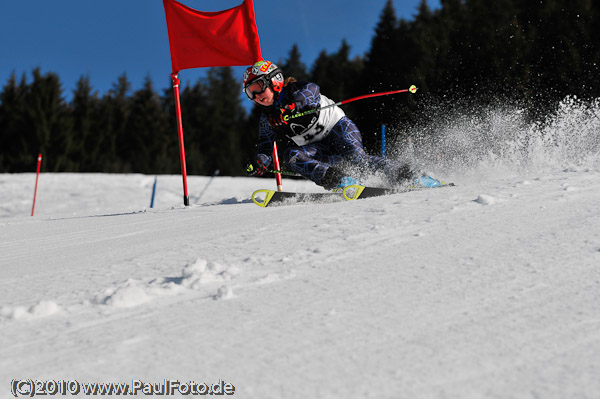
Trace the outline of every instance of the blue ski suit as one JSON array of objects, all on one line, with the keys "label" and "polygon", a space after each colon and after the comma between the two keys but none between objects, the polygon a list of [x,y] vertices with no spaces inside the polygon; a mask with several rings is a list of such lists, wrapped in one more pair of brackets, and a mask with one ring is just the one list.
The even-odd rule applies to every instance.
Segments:
[{"label": "blue ski suit", "polygon": [[274,141],[288,141],[292,145],[285,149],[280,158],[284,166],[319,185],[323,185],[323,179],[329,168],[339,164],[356,166],[363,172],[382,172],[394,183],[407,170],[407,166],[381,157],[369,155],[364,150],[361,133],[353,121],[348,118],[340,107],[335,106],[303,116],[291,119],[286,124],[273,128],[269,122],[269,116],[278,116],[282,107],[295,103],[295,111],[299,114],[308,110],[319,108],[335,103],[320,93],[320,87],[314,83],[302,82],[292,82],[284,87],[272,106],[263,107],[259,125],[257,156],[267,167],[272,164],[272,150]]}]

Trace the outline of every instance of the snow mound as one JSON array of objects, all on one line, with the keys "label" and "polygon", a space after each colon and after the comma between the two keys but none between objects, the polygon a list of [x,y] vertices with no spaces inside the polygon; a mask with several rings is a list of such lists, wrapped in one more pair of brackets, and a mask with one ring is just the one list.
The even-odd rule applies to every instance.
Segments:
[{"label": "snow mound", "polygon": [[[139,306],[159,297],[171,296],[192,291],[209,291],[208,296],[217,299],[233,299],[233,290],[228,286],[223,284],[239,275],[239,269],[235,266],[230,266],[200,258],[188,264],[183,268],[179,277],[161,277],[146,282],[134,279],[130,279],[112,286],[106,289],[91,302],[116,308],[127,308]],[[219,285],[218,289],[214,290],[215,283]]]},{"label": "snow mound", "polygon": [[234,266],[226,266],[219,263],[211,262],[204,259],[198,259],[193,263],[186,265],[182,271],[182,275],[180,284],[184,287],[192,289],[200,289],[204,284],[216,282],[220,282],[230,280],[239,274],[239,269]]},{"label": "snow mound", "polygon": [[478,196],[478,198],[474,201],[482,205],[491,205],[495,204],[497,200],[493,197],[489,195],[482,194]]},{"label": "snow mound", "polygon": [[223,286],[218,289],[217,293],[213,296],[213,299],[218,300],[225,300],[233,298],[234,296],[232,288],[229,286]]},{"label": "snow mound", "polygon": [[27,320],[41,318],[61,312],[61,307],[53,301],[49,301],[41,301],[34,305],[28,307],[24,306],[6,306],[0,307],[0,319],[9,319],[16,320],[20,319]]},{"label": "snow mound", "polygon": [[148,302],[151,298],[146,288],[142,282],[130,279],[118,286],[108,288],[104,292],[102,297],[97,298],[96,302],[113,307],[120,308],[134,307],[142,304]]}]

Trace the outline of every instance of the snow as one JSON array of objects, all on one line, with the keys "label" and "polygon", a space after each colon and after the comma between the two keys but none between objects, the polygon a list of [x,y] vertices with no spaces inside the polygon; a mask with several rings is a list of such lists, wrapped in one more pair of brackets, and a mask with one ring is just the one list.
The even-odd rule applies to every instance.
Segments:
[{"label": "snow", "polygon": [[[215,383],[220,379],[235,386],[234,397],[247,398],[598,398],[600,394],[600,166],[597,107],[568,101],[546,125],[524,126],[517,111],[490,111],[487,121],[455,120],[435,127],[445,147],[442,159],[422,145],[412,155],[438,177],[455,182],[457,187],[419,191],[357,201],[260,208],[249,201],[252,190],[276,186],[270,179],[192,176],[189,180],[192,206],[183,207],[180,176],[158,176],[155,208],[149,209],[154,176],[130,175],[41,173],[34,218],[30,216],[35,174],[0,174],[0,375],[1,397],[8,397],[12,379],[48,379],[87,382],[161,382],[167,379]],[[284,179],[284,188],[309,192],[320,190],[310,182]],[[481,134],[488,138],[474,147]]]}]

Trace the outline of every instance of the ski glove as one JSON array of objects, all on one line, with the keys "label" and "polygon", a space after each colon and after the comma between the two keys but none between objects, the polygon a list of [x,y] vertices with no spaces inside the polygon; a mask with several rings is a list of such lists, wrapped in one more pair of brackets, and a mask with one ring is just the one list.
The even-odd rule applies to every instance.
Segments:
[{"label": "ski glove", "polygon": [[290,117],[295,111],[295,102],[284,107],[279,109],[278,115],[270,116],[269,121],[270,125],[275,128],[280,126],[287,125]]},{"label": "ski glove", "polygon": [[256,159],[258,160],[248,161],[246,167],[246,171],[249,176],[261,176],[266,172],[269,170],[267,168],[260,159]]}]

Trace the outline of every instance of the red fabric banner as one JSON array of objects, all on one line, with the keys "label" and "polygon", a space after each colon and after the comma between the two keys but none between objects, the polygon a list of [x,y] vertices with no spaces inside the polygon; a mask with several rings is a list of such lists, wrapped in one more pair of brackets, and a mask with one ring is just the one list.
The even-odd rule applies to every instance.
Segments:
[{"label": "red fabric banner", "polygon": [[245,0],[241,5],[227,10],[214,12],[202,12],[186,6],[174,0],[163,0],[165,10],[170,47],[173,73],[176,74],[183,69],[202,67],[237,66],[250,65],[262,59],[258,31],[255,20],[253,0]]}]

